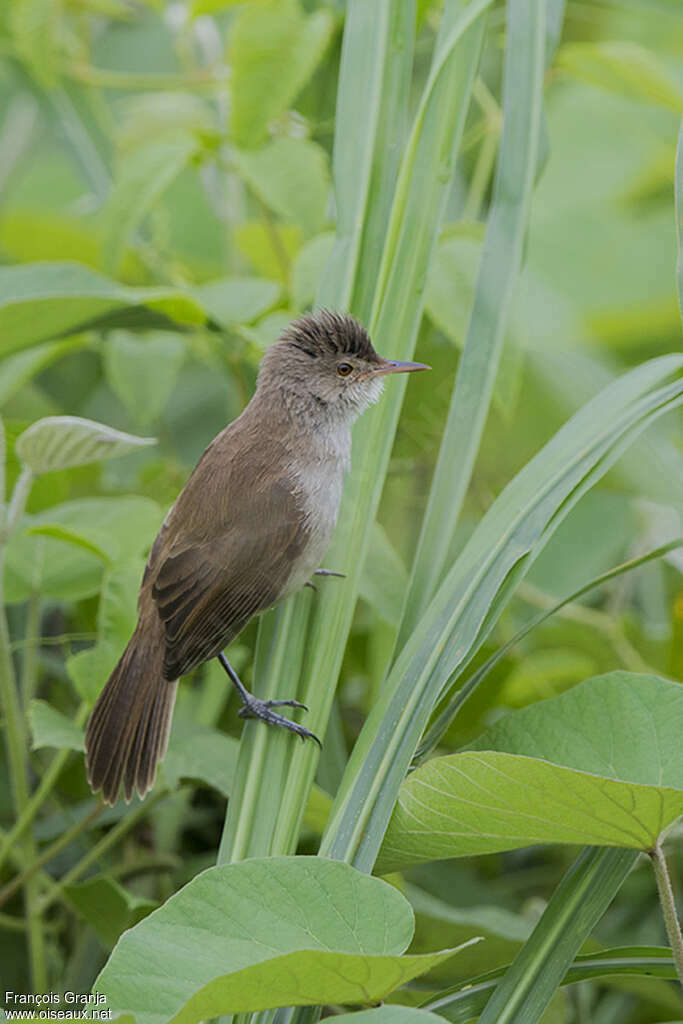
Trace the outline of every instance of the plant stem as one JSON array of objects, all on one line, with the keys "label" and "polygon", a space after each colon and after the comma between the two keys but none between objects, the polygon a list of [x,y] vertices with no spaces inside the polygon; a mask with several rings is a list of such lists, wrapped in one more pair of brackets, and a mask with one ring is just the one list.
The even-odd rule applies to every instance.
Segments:
[{"label": "plant stem", "polygon": [[41,904],[41,911],[45,911],[60,895],[63,889],[75,881],[103,854],[111,847],[115,845],[139,820],[147,814],[163,799],[170,794],[168,790],[163,789],[144,800],[136,809],[108,831],[106,835],[57,882],[54,888],[43,900]]},{"label": "plant stem", "polygon": [[24,871],[9,882],[0,892],[0,907],[11,897],[16,890],[33,876],[43,864],[47,863],[63,849],[67,846],[97,818],[103,811],[104,805],[99,803],[85,818],[77,822],[50,845],[46,847]]},{"label": "plant stem", "polygon": [[649,853],[653,866],[666,929],[679,980],[683,986],[683,937],[677,914],[673,890],[664,854],[659,841]]},{"label": "plant stem", "polygon": [[25,634],[25,641],[23,651],[21,685],[23,705],[26,714],[28,713],[29,705],[36,691],[38,679],[38,653],[40,641],[40,597],[39,593],[33,593],[29,599],[28,604]]},{"label": "plant stem", "polygon": [[[40,783],[27,802],[12,828],[2,839],[0,843],[0,868],[4,862],[14,845],[21,837],[27,828],[33,821],[40,808],[51,792],[65,764],[72,752],[68,750],[60,750],[56,755],[43,776]],[[74,721],[79,725],[83,724],[88,713],[88,707],[82,703]]]}]

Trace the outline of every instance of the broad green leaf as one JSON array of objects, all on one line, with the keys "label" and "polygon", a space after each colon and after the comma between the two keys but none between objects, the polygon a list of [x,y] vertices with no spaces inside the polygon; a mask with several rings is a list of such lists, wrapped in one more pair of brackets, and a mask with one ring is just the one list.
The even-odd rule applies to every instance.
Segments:
[{"label": "broad green leaf", "polygon": [[183,340],[176,334],[168,332],[148,333],[139,337],[127,332],[118,331],[109,334],[104,352],[104,364],[108,383],[138,423],[146,426],[158,419],[174,389],[185,358],[185,346]]},{"label": "broad green leaf", "polygon": [[309,140],[280,137],[255,150],[236,150],[232,155],[232,160],[242,178],[268,207],[284,219],[298,223],[307,236],[314,235],[323,225],[330,184],[327,156],[321,146]]},{"label": "broad green leaf", "polygon": [[15,445],[16,454],[34,473],[38,474],[68,468],[125,454],[136,449],[156,444],[156,439],[137,437],[91,420],[70,416],[55,416],[38,420],[19,436]]},{"label": "broad green leaf", "polygon": [[594,43],[576,42],[565,44],[558,53],[557,64],[571,74],[603,89],[617,93],[637,102],[654,103],[683,114],[683,86],[655,52],[630,41],[602,41]]},{"label": "broad green leaf", "polygon": [[683,812],[683,756],[678,727],[683,709],[683,687],[658,677],[617,672],[589,680],[563,694],[508,715],[493,726],[466,752],[430,760],[405,780],[380,853],[380,870],[422,860],[486,853],[546,842],[573,843],[647,850],[654,846],[662,832]]},{"label": "broad green leaf", "polygon": [[[38,515],[24,517],[22,528],[15,530],[7,543],[5,573],[5,599],[10,603],[25,600],[33,593],[39,592],[48,597],[75,600],[96,594],[100,587],[104,569],[102,558],[86,546],[73,542],[70,534],[83,535],[88,541],[94,536],[97,544],[107,545],[104,551],[112,562],[127,560],[146,550],[152,542],[163,517],[160,507],[150,498],[132,497],[84,498],[52,507]],[[43,525],[66,528],[65,537],[31,535],[28,530]]]},{"label": "broad green leaf", "polygon": [[220,326],[225,327],[252,322],[275,304],[280,294],[280,285],[275,281],[254,277],[233,277],[209,282],[194,289],[195,295],[209,314]]},{"label": "broad green leaf", "polygon": [[65,715],[43,700],[35,699],[31,701],[29,712],[29,719],[32,737],[32,750],[47,747],[80,751],[84,750],[84,739],[83,730]]},{"label": "broad green leaf", "polygon": [[160,316],[183,325],[198,325],[205,321],[204,312],[194,297],[172,288],[135,288],[123,286],[80,264],[65,262],[54,263],[44,262],[0,268],[0,335],[4,355],[65,333],[71,333],[100,324],[115,324],[117,318],[124,319],[128,327],[158,326]]},{"label": "broad green leaf", "polygon": [[407,902],[396,889],[335,861],[315,857],[272,857],[245,861],[205,871],[121,939],[94,986],[107,996],[107,1004],[114,1012],[133,1013],[138,1024],[199,1021],[226,1013],[288,1005],[367,1002],[382,996],[455,952],[449,951],[424,957],[400,957],[412,936],[412,913]]},{"label": "broad green leaf", "polygon": [[28,351],[20,352],[0,360],[0,407],[36,375],[52,363],[65,355],[78,350],[86,345],[86,341],[80,337],[61,341],[50,342],[34,347]]},{"label": "broad green leaf", "polygon": [[334,233],[329,232],[318,235],[305,244],[298,253],[292,268],[292,299],[295,306],[300,309],[312,305],[326,264],[333,249],[335,238]]},{"label": "broad green leaf", "polygon": [[229,39],[229,57],[233,97],[231,125],[236,144],[245,147],[256,147],[265,139],[269,123],[290,105],[310,77],[325,52],[332,33],[333,19],[330,11],[322,9],[306,16],[297,0],[281,0],[276,4],[266,2],[245,4],[232,24]]},{"label": "broad green leaf", "polygon": [[149,210],[197,152],[198,142],[193,138],[186,135],[173,139],[150,141],[124,156],[111,194],[102,212],[104,231],[104,250],[106,257],[107,269],[114,273],[118,270],[125,246]]},{"label": "broad green leaf", "polygon": [[384,1005],[377,1008],[342,1014],[334,1016],[335,1024],[339,1021],[348,1024],[438,1024],[444,1019],[423,1009],[399,1005]]},{"label": "broad green leaf", "polygon": [[151,912],[157,905],[155,901],[139,897],[128,891],[113,878],[101,875],[84,882],[63,887],[65,894],[84,921],[92,927],[105,946],[110,947],[114,945],[123,931],[134,926]]}]

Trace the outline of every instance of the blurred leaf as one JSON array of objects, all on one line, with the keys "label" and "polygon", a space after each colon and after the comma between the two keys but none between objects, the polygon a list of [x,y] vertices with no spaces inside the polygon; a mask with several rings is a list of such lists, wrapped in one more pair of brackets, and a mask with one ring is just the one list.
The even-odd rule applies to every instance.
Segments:
[{"label": "blurred leaf", "polygon": [[268,857],[209,869],[194,879],[170,901],[122,937],[95,984],[115,1013],[134,1013],[138,1024],[151,1024],[160,1017],[188,1024],[227,1013],[280,1006],[373,1001],[455,953],[451,950],[420,957],[400,956],[412,934],[412,913],[407,902],[395,888],[334,861],[317,857]]},{"label": "blurred leaf", "polygon": [[327,48],[335,22],[329,9],[317,10],[309,16],[305,15],[297,0],[281,0],[277,4],[267,1],[245,4],[237,15],[231,27],[229,42],[229,61],[231,69],[233,98],[231,124],[235,141],[239,146],[252,147],[259,145],[266,136],[269,123],[290,105],[312,74]]},{"label": "blurred leaf", "polygon": [[290,266],[302,245],[302,233],[300,227],[294,224],[269,224],[263,221],[248,221],[238,226],[235,232],[235,240],[238,248],[246,257],[255,270],[265,276],[274,278],[287,285],[290,272]]},{"label": "blurred leaf", "polygon": [[37,474],[68,468],[125,454],[138,448],[156,444],[156,439],[137,437],[114,429],[106,425],[78,417],[59,416],[40,419],[20,435],[15,444],[15,451],[24,464]]},{"label": "blurred leaf", "polygon": [[107,268],[114,273],[118,270],[124,247],[149,210],[170,184],[176,178],[197,152],[198,142],[191,137],[182,136],[171,140],[151,141],[124,155],[113,189],[102,214],[105,233],[104,246]]},{"label": "blurred leaf", "polygon": [[101,266],[101,247],[99,233],[91,221],[48,209],[30,209],[22,208],[5,210],[0,220],[0,246],[11,262],[73,260],[96,269]]},{"label": "blurred leaf", "polygon": [[360,596],[364,598],[386,622],[397,628],[400,619],[403,597],[407,583],[407,571],[403,562],[389,540],[384,530],[379,524],[375,522],[359,586]]},{"label": "blurred leaf", "polygon": [[[475,237],[463,234],[449,239],[440,244],[430,265],[425,293],[425,312],[439,329],[462,350],[472,310],[483,243]],[[522,359],[522,347],[526,332],[519,301],[520,289],[513,299],[493,392],[493,398],[500,412],[508,415],[513,411],[521,381]]]},{"label": "blurred leaf", "polygon": [[132,927],[147,916],[157,905],[156,901],[139,897],[128,891],[113,878],[100,875],[85,882],[64,886],[64,893],[86,923],[91,926],[106,947],[112,947],[118,940],[122,932]]},{"label": "blurred leaf", "polygon": [[677,225],[677,272],[679,307],[679,311],[683,320],[683,120],[682,120],[678,138],[675,169],[675,209]]},{"label": "blurred leaf", "polygon": [[596,660],[588,654],[579,650],[555,647],[555,648],[526,651],[516,666],[511,669],[500,689],[497,698],[499,703],[507,707],[518,708],[555,696],[589,677],[597,669]]},{"label": "blurred leaf", "polygon": [[26,351],[17,353],[0,360],[0,407],[35,376],[52,363],[67,354],[87,346],[87,341],[82,338],[72,338],[61,341],[51,342],[36,346]]},{"label": "blurred leaf", "polygon": [[292,268],[292,297],[295,307],[299,309],[312,305],[321,280],[324,269],[334,246],[335,235],[331,232],[326,232],[312,239],[303,246],[297,255]]},{"label": "blurred leaf", "polygon": [[56,41],[61,11],[61,0],[10,0],[8,22],[12,42],[18,57],[23,60],[34,77],[45,89],[55,85],[55,76],[58,70]]},{"label": "blurred leaf", "polygon": [[298,223],[306,235],[312,235],[319,231],[323,225],[330,186],[328,160],[325,151],[318,144],[308,140],[283,137],[269,142],[258,150],[234,150],[232,160],[240,175],[267,206],[284,219]]},{"label": "blurred leaf", "polygon": [[126,646],[137,622],[137,598],[143,571],[142,558],[111,569],[104,574],[99,601],[97,639],[95,646],[71,656],[66,661],[67,670],[81,698],[89,704],[94,703]]},{"label": "blurred leaf", "polygon": [[66,666],[69,675],[81,699],[90,705],[94,704],[124,650],[109,643],[101,642],[92,647],[67,657]]},{"label": "blurred leaf", "polygon": [[128,327],[158,326],[159,314],[179,323],[196,325],[204,322],[205,316],[195,298],[176,290],[167,288],[126,288],[78,263],[36,263],[0,268],[0,330],[5,355],[39,341],[111,321],[117,316],[125,316]]},{"label": "blurred leaf", "polygon": [[216,135],[219,127],[210,104],[202,97],[186,92],[169,91],[136,94],[118,101],[116,110],[120,118],[116,138],[120,151],[133,153],[153,140],[165,139],[172,142],[182,133],[197,138]]},{"label": "blurred leaf", "polygon": [[112,561],[128,559],[146,550],[153,540],[163,517],[160,507],[149,498],[132,497],[84,498],[54,506],[39,515],[25,517],[22,529],[15,531],[7,542],[5,573],[6,600],[10,603],[26,600],[32,593],[40,592],[46,597],[75,600],[96,594],[100,587],[104,570],[101,558],[82,546],[48,536],[31,536],[25,529],[46,524],[66,527],[67,532],[82,533],[87,539],[95,522],[98,540],[107,545],[107,552]]},{"label": "blurred leaf", "polygon": [[260,319],[257,323],[250,327],[244,329],[243,333],[256,344],[265,349],[274,343],[282,332],[287,328],[296,315],[295,311],[287,310],[276,310]]},{"label": "blurred leaf", "polygon": [[254,277],[232,277],[212,281],[195,288],[194,293],[211,317],[224,327],[251,322],[275,304],[280,294],[280,285],[275,281]]},{"label": "blurred leaf", "polygon": [[233,787],[239,741],[216,730],[194,724],[178,734],[178,727],[174,728],[163,764],[163,774],[171,788],[177,787],[181,779],[198,779],[215,789],[226,797],[230,797]]},{"label": "blurred leaf", "polygon": [[83,729],[65,715],[43,700],[33,699],[30,704],[29,711],[29,720],[32,737],[32,750],[49,747],[79,751],[84,751],[84,734]]},{"label": "blurred leaf", "polygon": [[678,725],[683,708],[683,687],[658,677],[616,672],[589,680],[562,695],[505,716],[478,739],[466,752],[431,760],[405,780],[382,846],[379,871],[419,861],[508,850],[543,842],[585,844],[647,850],[655,845],[660,835],[683,811],[683,756]]},{"label": "blurred leaf", "polygon": [[577,42],[567,44],[560,49],[556,63],[571,74],[605,90],[616,93],[634,101],[657,104],[683,115],[683,88],[656,53],[630,41],[604,42],[591,43]]},{"label": "blurred leaf", "polygon": [[104,365],[108,383],[138,423],[146,427],[158,419],[174,389],[185,358],[185,344],[178,335],[168,332],[146,332],[144,336],[138,337],[128,332],[110,332],[104,350]]},{"label": "blurred leaf", "polygon": [[87,529],[87,537],[83,531],[83,526],[77,531],[59,524],[45,524],[26,528],[25,532],[26,536],[36,536],[47,537],[73,544],[95,555],[107,565],[112,560],[106,550],[108,546],[108,535],[96,527]]}]

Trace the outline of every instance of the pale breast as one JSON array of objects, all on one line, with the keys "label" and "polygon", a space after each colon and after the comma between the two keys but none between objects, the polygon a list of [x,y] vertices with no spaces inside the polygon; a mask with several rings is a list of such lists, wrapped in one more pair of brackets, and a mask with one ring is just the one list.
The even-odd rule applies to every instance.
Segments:
[{"label": "pale breast", "polygon": [[286,590],[288,594],[298,589],[308,581],[315,570],[321,566],[335,527],[341,501],[344,473],[349,464],[350,438],[346,444],[320,444],[315,446],[305,459],[299,459],[294,475],[294,485],[296,497],[304,515],[308,539],[306,546],[293,568]]}]

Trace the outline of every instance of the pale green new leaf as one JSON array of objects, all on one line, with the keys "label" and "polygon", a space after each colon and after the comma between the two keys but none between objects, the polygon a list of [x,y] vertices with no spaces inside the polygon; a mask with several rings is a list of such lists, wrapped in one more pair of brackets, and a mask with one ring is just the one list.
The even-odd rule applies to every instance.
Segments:
[{"label": "pale green new leaf", "polygon": [[379,858],[378,870],[423,860],[500,851],[543,842],[617,846],[645,850],[653,848],[662,832],[683,812],[683,755],[679,725],[683,711],[683,688],[658,677],[616,672],[584,682],[563,694],[508,715],[493,726],[468,751],[431,760],[409,776],[402,786]]},{"label": "pale green new leaf", "polygon": [[188,1024],[227,1013],[296,1004],[367,1002],[381,997],[455,952],[451,951],[419,957],[401,957],[412,936],[412,913],[406,900],[391,886],[332,861],[308,857],[270,858],[245,861],[204,871],[145,920],[123,936],[94,986],[107,996],[107,1004],[113,1011],[134,1014],[137,1024]]},{"label": "pale green new leaf", "polygon": [[40,419],[34,423],[16,439],[15,452],[22,461],[35,474],[64,469],[125,454],[143,447],[156,444],[156,439],[138,437],[90,420],[71,416],[57,416]]}]

